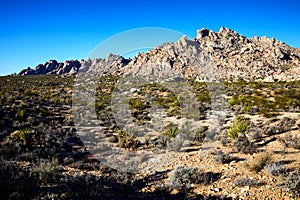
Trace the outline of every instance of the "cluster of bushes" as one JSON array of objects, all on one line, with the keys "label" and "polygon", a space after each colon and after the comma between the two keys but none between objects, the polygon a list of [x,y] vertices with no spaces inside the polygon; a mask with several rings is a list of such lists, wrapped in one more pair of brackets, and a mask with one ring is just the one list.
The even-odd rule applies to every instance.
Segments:
[{"label": "cluster of bushes", "polygon": [[[261,83],[255,82],[249,83],[245,82],[235,83],[227,83],[226,86],[227,94],[232,97],[228,101],[228,105],[231,109],[236,111],[241,114],[245,113],[250,114],[259,114],[265,117],[270,118],[278,115],[278,112],[285,111],[299,111],[300,105],[299,101],[300,97],[300,93],[299,80],[294,82],[284,83],[280,82],[276,83]],[[273,93],[269,92],[265,93],[265,91],[274,91]]]}]

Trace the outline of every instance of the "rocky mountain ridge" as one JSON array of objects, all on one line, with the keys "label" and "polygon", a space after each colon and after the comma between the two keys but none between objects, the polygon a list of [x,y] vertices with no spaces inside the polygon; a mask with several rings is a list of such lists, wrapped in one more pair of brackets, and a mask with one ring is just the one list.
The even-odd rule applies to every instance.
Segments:
[{"label": "rocky mountain ridge", "polygon": [[109,54],[106,58],[89,59],[80,61],[76,60],[66,61],[63,63],[59,63],[55,60],[51,60],[32,69],[26,69],[21,71],[18,75],[51,74],[64,74],[73,75],[79,72],[84,72],[102,75],[106,74],[121,75],[154,75],[177,74],[183,75],[184,77],[204,79],[203,75],[227,79],[242,79],[252,81],[265,81],[267,82],[300,80],[300,50],[287,45],[273,38],[259,37],[247,38],[228,28],[221,27],[219,31],[215,32],[204,28],[197,31],[197,36],[193,39],[189,39],[184,36],[176,42],[163,44],[145,53],[139,53],[132,59],[126,59],[121,56]]}]

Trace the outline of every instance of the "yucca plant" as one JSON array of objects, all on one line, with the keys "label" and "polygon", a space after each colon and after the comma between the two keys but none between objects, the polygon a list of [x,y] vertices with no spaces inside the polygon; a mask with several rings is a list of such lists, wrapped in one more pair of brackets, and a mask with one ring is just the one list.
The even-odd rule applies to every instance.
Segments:
[{"label": "yucca plant", "polygon": [[178,127],[176,126],[169,126],[165,131],[165,135],[169,136],[171,138],[175,138],[178,132]]},{"label": "yucca plant", "polygon": [[249,124],[249,120],[247,119],[238,117],[238,118],[235,119],[233,124],[232,127],[230,127],[228,131],[228,135],[229,137],[234,139],[238,137],[239,134],[242,133],[246,131]]},{"label": "yucca plant", "polygon": [[34,132],[33,130],[29,130],[23,129],[24,130],[19,130],[15,131],[10,135],[10,139],[15,140],[21,144],[22,146],[27,147],[31,147],[35,141]]}]

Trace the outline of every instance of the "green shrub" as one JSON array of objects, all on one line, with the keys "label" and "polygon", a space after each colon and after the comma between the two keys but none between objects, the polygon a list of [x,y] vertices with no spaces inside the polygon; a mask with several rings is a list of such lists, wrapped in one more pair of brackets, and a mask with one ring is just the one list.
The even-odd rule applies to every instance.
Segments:
[{"label": "green shrub", "polygon": [[239,104],[238,100],[236,96],[231,97],[228,101],[228,105],[231,109],[234,105],[238,105]]},{"label": "green shrub", "polygon": [[211,96],[209,92],[210,91],[204,90],[206,91],[202,91],[202,92],[198,94],[197,99],[199,102],[204,102],[208,103],[211,102]]},{"label": "green shrub", "polygon": [[267,107],[262,109],[257,113],[259,114],[263,116],[263,117],[270,118],[278,116],[279,114],[275,109],[269,108]]},{"label": "green shrub", "polygon": [[137,139],[136,138],[133,134],[128,133],[124,131],[120,131],[118,134],[118,146],[124,148],[128,149],[132,149],[134,150],[138,148],[141,144],[139,140]]},{"label": "green shrub", "polygon": [[25,130],[18,130],[11,133],[9,138],[10,140],[19,142],[22,146],[31,147],[35,141],[35,137],[34,132],[33,130],[29,130],[23,129]]},{"label": "green shrub", "polygon": [[238,117],[238,118],[235,119],[232,126],[228,129],[228,135],[229,137],[234,139],[237,138],[240,133],[242,133],[246,131],[249,124],[249,123],[248,119],[243,119]]},{"label": "green shrub", "polygon": [[74,125],[74,116],[71,114],[67,114],[65,117],[64,122],[66,125],[70,125],[70,126]]},{"label": "green shrub", "polygon": [[40,161],[37,165],[32,168],[30,174],[31,176],[36,178],[44,183],[49,183],[57,179],[59,170],[61,170],[61,167],[57,159],[52,159],[54,160],[40,160]]},{"label": "green shrub", "polygon": [[179,115],[181,110],[179,106],[171,106],[167,111],[168,116],[174,116]]},{"label": "green shrub", "polygon": [[178,126],[177,126],[173,124],[169,124],[166,128],[165,131],[165,135],[169,136],[171,138],[175,138],[178,132]]},{"label": "green shrub", "polygon": [[130,109],[131,107],[131,112],[134,117],[137,117],[137,115],[143,113],[143,112],[146,107],[144,104],[143,100],[140,98],[131,98],[129,101]]},{"label": "green shrub", "polygon": [[15,116],[17,120],[21,121],[25,121],[26,117],[26,111],[23,109],[22,109],[18,111]]}]

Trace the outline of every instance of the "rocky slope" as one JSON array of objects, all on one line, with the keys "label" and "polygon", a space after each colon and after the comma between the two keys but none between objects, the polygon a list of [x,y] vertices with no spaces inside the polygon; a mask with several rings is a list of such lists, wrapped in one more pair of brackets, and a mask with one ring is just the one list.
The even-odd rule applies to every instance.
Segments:
[{"label": "rocky slope", "polygon": [[215,32],[211,30],[203,29],[197,31],[197,35],[194,39],[190,39],[183,37],[175,43],[167,43],[154,48],[148,52],[136,55],[131,61],[120,56],[110,55],[103,59],[86,60],[78,61],[67,61],[63,64],[56,61],[50,61],[40,65],[33,69],[22,70],[18,75],[45,74],[75,74],[79,71],[98,74],[141,75],[170,75],[179,74],[187,77],[191,77],[203,79],[210,77],[230,79],[239,79],[271,82],[276,81],[283,81],[300,80],[300,50],[287,45],[285,43],[275,40],[274,38],[260,37],[247,38],[228,28],[221,27],[219,31]]}]

